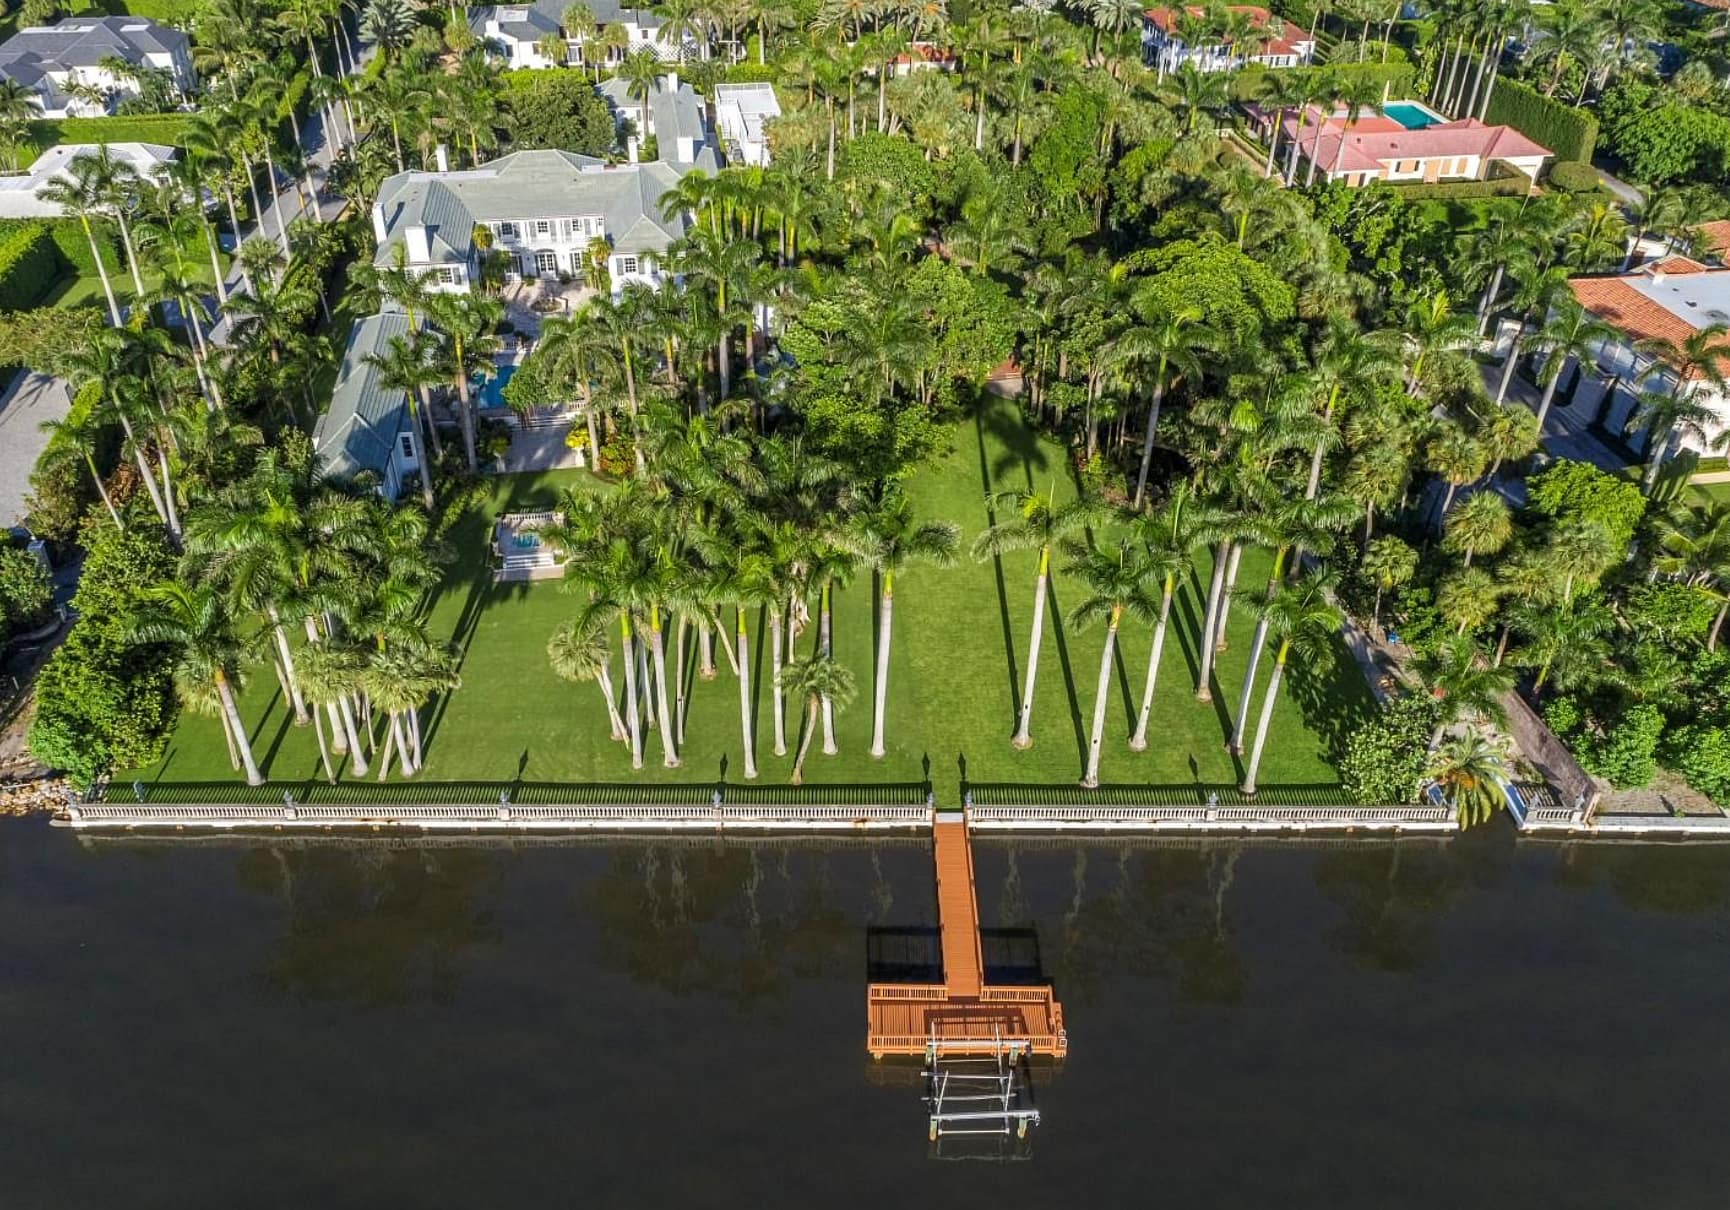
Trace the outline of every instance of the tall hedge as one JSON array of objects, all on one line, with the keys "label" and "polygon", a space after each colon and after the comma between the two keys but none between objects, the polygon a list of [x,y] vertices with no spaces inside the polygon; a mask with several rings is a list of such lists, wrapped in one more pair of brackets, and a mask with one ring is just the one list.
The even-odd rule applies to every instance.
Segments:
[{"label": "tall hedge", "polygon": [[1551,151],[1559,161],[1589,162],[1595,149],[1598,133],[1598,120],[1593,114],[1547,97],[1521,82],[1503,77],[1496,80],[1485,120],[1489,123],[1511,126]]},{"label": "tall hedge", "polygon": [[[0,220],[0,242],[4,242],[18,231],[30,228],[40,228],[46,231],[58,256],[57,276],[68,269],[81,275],[95,274],[95,265],[90,243],[79,220],[74,218]],[[94,221],[93,227],[105,266],[112,275],[123,271],[124,261],[117,230],[100,221]],[[0,310],[25,308],[10,308],[0,303]]]},{"label": "tall hedge", "polygon": [[1270,68],[1253,65],[1244,68],[1233,75],[1230,86],[1233,100],[1250,101],[1258,97],[1265,81],[1271,75],[1300,78],[1324,74],[1346,81],[1365,80],[1380,88],[1385,87],[1388,99],[1399,100],[1413,95],[1416,68],[1409,62],[1392,61],[1385,64],[1378,62],[1354,63],[1347,62],[1315,67]]},{"label": "tall hedge", "polygon": [[29,309],[37,305],[61,276],[62,261],[48,228],[41,223],[29,223],[0,231],[0,311]]}]

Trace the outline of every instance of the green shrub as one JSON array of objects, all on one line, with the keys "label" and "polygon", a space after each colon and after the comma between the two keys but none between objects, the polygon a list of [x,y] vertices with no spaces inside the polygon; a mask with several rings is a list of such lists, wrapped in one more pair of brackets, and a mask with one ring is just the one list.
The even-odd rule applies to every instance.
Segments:
[{"label": "green shrub", "polygon": [[1426,183],[1392,183],[1387,186],[1403,201],[1482,199],[1496,197],[1520,197],[1528,194],[1533,186],[1530,178],[1517,172],[1510,175],[1481,180]]},{"label": "green shrub", "polygon": [[46,224],[29,223],[0,230],[0,310],[25,310],[35,307],[62,276],[64,265]]},{"label": "green shrub", "polygon": [[25,143],[35,147],[38,153],[61,143],[88,143],[142,142],[183,147],[192,116],[189,112],[145,115],[127,115],[92,118],[41,119],[29,122]]},{"label": "green shrub", "polygon": [[175,715],[175,696],[168,648],[135,645],[130,638],[131,618],[144,588],[172,576],[175,561],[160,528],[137,523],[120,532],[105,517],[91,522],[86,534],[87,557],[72,605],[79,618],[39,674],[36,687],[36,714],[29,731],[29,746],[35,757],[85,786],[112,769],[140,767],[159,759]]},{"label": "green shrub", "polygon": [[1639,704],[1631,707],[1601,735],[1592,735],[1577,747],[1576,755],[1587,771],[1606,779],[1619,788],[1638,788],[1649,784],[1656,770],[1656,753],[1665,725],[1664,715],[1657,707],[1649,704]]},{"label": "green shrub", "polygon": [[0,548],[0,645],[11,635],[29,631],[42,625],[50,617],[53,601],[51,584],[46,570],[39,559],[27,550],[15,547]]},{"label": "green shrub", "polygon": [[[0,242],[4,241],[15,232],[31,228],[40,228],[46,231],[59,257],[59,273],[95,274],[95,262],[89,241],[79,220],[71,218],[15,220],[0,220]],[[112,274],[123,271],[123,262],[117,231],[100,222],[92,225],[106,266]],[[10,308],[0,303],[0,310],[25,308]]]},{"label": "green shrub", "polygon": [[1569,160],[1560,160],[1553,163],[1547,177],[1548,184],[1560,191],[1571,193],[1606,192],[1599,174],[1590,164]]},{"label": "green shrub", "polygon": [[1498,77],[1485,117],[1486,123],[1511,126],[1552,152],[1558,161],[1590,162],[1598,137],[1598,119],[1590,113],[1547,97],[1517,80]]},{"label": "green shrub", "polygon": [[1358,726],[1347,738],[1344,758],[1340,767],[1343,786],[1354,802],[1362,804],[1398,804],[1416,801],[1428,757],[1429,739],[1440,718],[1438,704],[1427,696],[1412,694],[1392,700],[1375,716]]},{"label": "green shrub", "polygon": [[1692,787],[1721,805],[1730,804],[1730,732],[1723,728],[1692,724],[1676,730],[1665,742],[1665,764],[1683,776]]},{"label": "green shrub", "polygon": [[1557,736],[1564,737],[1573,733],[1582,725],[1584,715],[1577,699],[1569,695],[1562,695],[1554,698],[1544,705],[1542,713],[1546,724]]},{"label": "green shrub", "polygon": [[1583,462],[1561,459],[1528,480],[1529,501],[1535,510],[1560,524],[1575,522],[1594,523],[1603,526],[1617,548],[1627,547],[1645,511],[1647,501],[1637,484]]}]

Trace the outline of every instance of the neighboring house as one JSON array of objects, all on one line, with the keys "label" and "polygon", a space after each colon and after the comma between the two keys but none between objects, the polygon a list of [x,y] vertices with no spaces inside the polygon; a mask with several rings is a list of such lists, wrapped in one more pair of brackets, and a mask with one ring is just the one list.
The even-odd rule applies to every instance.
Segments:
[{"label": "neighboring house", "polygon": [[374,476],[380,494],[394,502],[408,477],[421,471],[422,441],[409,409],[406,393],[383,386],[380,372],[366,360],[371,356],[387,356],[392,338],[409,336],[410,322],[404,313],[386,312],[359,319],[353,324],[328,408],[317,420],[313,433],[313,449],[322,461],[323,476],[343,482]]},{"label": "neighboring house", "polygon": [[167,72],[182,95],[191,92],[197,83],[188,35],[144,18],[125,16],[69,17],[52,26],[25,28],[0,45],[0,78],[10,78],[36,93],[44,119],[106,115],[121,101],[140,92],[134,80],[111,69],[112,60]]},{"label": "neighboring house", "polygon": [[[1710,268],[1686,257],[1672,256],[1623,274],[1574,278],[1567,283],[1580,304],[1619,334],[1618,339],[1604,343],[1597,357],[1599,373],[1610,381],[1589,385],[1583,380],[1575,398],[1594,407],[1597,422],[1615,432],[1625,428],[1637,407],[1636,387],[1667,392],[1675,387],[1675,372],[1639,345],[1650,340],[1679,346],[1698,330],[1718,324],[1730,324],[1730,268]],[[1698,379],[1690,387],[1695,399],[1714,414],[1703,435],[1682,434],[1679,445],[1702,451],[1712,447],[1730,426],[1730,397]]]},{"label": "neighboring house", "polygon": [[1147,10],[1143,20],[1143,50],[1146,63],[1164,73],[1175,72],[1186,63],[1201,73],[1235,70],[1251,64],[1280,68],[1303,66],[1313,62],[1316,44],[1301,26],[1292,26],[1258,6],[1230,6],[1222,11],[1241,18],[1253,32],[1253,37],[1240,44],[1224,33],[1215,33],[1192,44],[1183,37],[1184,14],[1195,21],[1203,19],[1209,11],[1199,6],[1190,6],[1181,10],[1165,7]]},{"label": "neighboring house", "polygon": [[512,271],[524,277],[583,276],[591,243],[602,238],[610,245],[609,270],[615,290],[631,281],[657,287],[662,279],[661,263],[669,247],[690,229],[686,212],[663,213],[659,200],[676,185],[684,169],[661,161],[613,165],[568,151],[539,150],[518,152],[469,170],[450,172],[410,171],[384,180],[371,216],[377,242],[376,265],[393,265],[402,247],[405,266],[421,274],[430,288],[450,292],[469,292],[480,271],[481,251],[474,238],[477,226],[489,231],[492,248],[509,256]]},{"label": "neighboring house", "polygon": [[729,162],[751,166],[767,166],[772,158],[766,127],[768,123],[782,115],[774,87],[768,83],[720,84],[715,85],[715,125]]},{"label": "neighboring house", "polygon": [[[896,78],[905,77],[917,71],[953,71],[958,69],[959,62],[954,51],[946,47],[926,42],[912,42],[907,51],[894,57],[890,62],[890,75]],[[868,74],[876,75],[876,64],[867,67]]]},{"label": "neighboring house", "polygon": [[[689,83],[681,83],[677,72],[671,72],[656,81],[648,100],[648,130],[637,130],[638,136],[655,136],[659,158],[683,170],[695,167],[712,174],[721,168],[721,159],[707,123],[703,101]],[[629,94],[629,82],[619,77],[612,77],[602,82],[597,89],[613,110],[617,121],[622,123],[628,120],[634,129],[643,123],[643,102]]]},{"label": "neighboring house", "polygon": [[[96,155],[102,144],[61,144],[44,152],[24,174],[0,177],[0,218],[60,217],[64,212],[59,205],[41,198],[38,192],[52,180],[68,178],[71,163],[81,156]],[[164,145],[140,143],[112,143],[106,145],[113,159],[129,164],[144,180],[155,180],[178,154],[178,149]]]},{"label": "neighboring house", "polygon": [[[1316,179],[1357,186],[1376,181],[1395,183],[1486,180],[1495,164],[1503,164],[1535,181],[1551,152],[1510,127],[1486,124],[1473,118],[1456,121],[1440,121],[1415,129],[1380,114],[1349,122],[1345,116],[1325,116],[1313,108],[1300,124],[1297,113],[1284,114],[1281,154],[1294,138],[1299,148],[1298,180],[1308,180],[1308,160],[1316,164]],[[1264,139],[1274,113],[1248,106],[1251,124]]]},{"label": "neighboring house", "polygon": [[[595,65],[597,57],[587,57],[583,48],[589,36],[575,34],[563,26],[565,12],[573,6],[573,0],[539,0],[532,4],[467,8],[470,30],[515,69],[537,69],[579,63]],[[616,65],[631,51],[651,49],[663,60],[674,63],[710,57],[707,39],[687,36],[680,45],[665,35],[663,18],[647,7],[624,7],[615,0],[576,0],[594,16],[599,32],[616,25],[622,29],[624,46],[610,46],[597,59],[602,65]],[[564,54],[554,59],[543,52],[548,37],[564,42]]]}]

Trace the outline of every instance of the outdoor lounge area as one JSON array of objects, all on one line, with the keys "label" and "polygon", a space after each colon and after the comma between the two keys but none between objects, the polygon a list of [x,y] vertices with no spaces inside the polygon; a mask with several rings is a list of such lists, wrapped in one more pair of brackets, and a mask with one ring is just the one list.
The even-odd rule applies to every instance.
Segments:
[{"label": "outdoor lounge area", "polygon": [[500,517],[494,529],[493,552],[495,558],[494,579],[498,581],[531,581],[564,578],[566,561],[544,542],[540,530],[563,523],[563,514],[550,511],[533,512],[508,513]]}]

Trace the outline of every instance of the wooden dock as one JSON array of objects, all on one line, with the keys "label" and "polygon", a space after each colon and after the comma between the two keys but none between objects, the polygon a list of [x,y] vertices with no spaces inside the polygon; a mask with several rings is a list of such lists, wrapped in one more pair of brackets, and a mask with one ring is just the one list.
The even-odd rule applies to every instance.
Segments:
[{"label": "wooden dock", "polygon": [[985,983],[971,845],[965,822],[940,819],[932,827],[944,982],[937,984],[873,984],[868,986],[868,1050],[874,1058],[896,1055],[921,1055],[934,1058],[949,1055],[1019,1053],[1061,1058],[1068,1052],[1061,1006],[1048,986],[994,987]]}]

